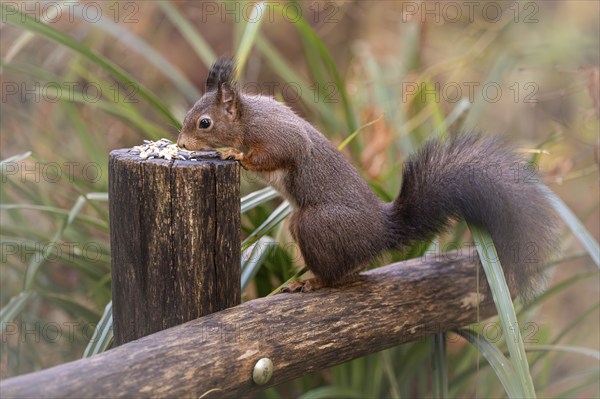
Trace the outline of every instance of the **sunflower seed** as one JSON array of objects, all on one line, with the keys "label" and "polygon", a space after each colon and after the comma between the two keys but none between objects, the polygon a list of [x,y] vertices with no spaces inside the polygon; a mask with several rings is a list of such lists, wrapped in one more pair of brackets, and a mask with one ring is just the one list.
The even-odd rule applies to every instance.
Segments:
[{"label": "sunflower seed", "polygon": [[149,159],[162,158],[168,160],[176,159],[181,160],[191,160],[195,161],[194,157],[201,155],[196,152],[189,151],[179,147],[170,140],[165,138],[163,138],[155,142],[150,140],[144,140],[144,144],[135,146],[128,151],[130,152],[138,154],[141,159]]}]

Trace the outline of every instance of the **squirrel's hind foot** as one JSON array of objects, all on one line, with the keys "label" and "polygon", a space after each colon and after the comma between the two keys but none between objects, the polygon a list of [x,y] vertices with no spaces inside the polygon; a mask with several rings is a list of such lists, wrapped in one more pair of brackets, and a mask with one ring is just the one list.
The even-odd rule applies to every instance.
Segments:
[{"label": "squirrel's hind foot", "polygon": [[347,275],[340,279],[334,282],[328,282],[320,278],[316,277],[300,280],[293,281],[281,288],[280,293],[295,293],[300,292],[305,293],[315,291],[327,287],[341,287],[358,279],[359,274],[356,272]]},{"label": "squirrel's hind foot", "polygon": [[311,278],[304,280],[297,280],[293,281],[281,288],[281,293],[295,293],[300,292],[305,293],[317,290],[326,286],[327,286],[324,281],[318,278]]}]

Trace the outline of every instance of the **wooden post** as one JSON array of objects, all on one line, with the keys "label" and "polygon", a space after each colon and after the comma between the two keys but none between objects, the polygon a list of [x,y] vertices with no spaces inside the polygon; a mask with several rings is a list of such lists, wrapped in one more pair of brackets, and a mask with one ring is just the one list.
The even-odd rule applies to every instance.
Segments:
[{"label": "wooden post", "polygon": [[111,245],[114,344],[119,345],[211,313],[240,304],[240,214],[239,167],[235,162],[209,158],[193,161],[170,161],[163,159],[144,160],[125,149],[111,152],[109,160],[110,237]]}]

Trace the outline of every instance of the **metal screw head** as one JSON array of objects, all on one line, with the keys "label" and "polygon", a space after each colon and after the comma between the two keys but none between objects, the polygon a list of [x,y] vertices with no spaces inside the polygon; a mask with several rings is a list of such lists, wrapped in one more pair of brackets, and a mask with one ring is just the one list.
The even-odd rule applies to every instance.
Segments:
[{"label": "metal screw head", "polygon": [[273,362],[268,358],[262,358],[257,361],[254,368],[252,377],[254,382],[258,385],[263,385],[267,383],[271,378],[273,374],[274,367],[273,366]]}]

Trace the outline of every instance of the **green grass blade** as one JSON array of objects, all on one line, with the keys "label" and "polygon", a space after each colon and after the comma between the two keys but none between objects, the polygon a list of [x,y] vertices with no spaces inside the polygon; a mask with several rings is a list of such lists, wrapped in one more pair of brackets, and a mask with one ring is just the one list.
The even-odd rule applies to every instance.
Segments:
[{"label": "green grass blade", "polygon": [[551,297],[557,294],[562,293],[565,289],[574,284],[580,281],[585,280],[591,277],[598,277],[600,272],[596,271],[588,273],[576,275],[568,279],[562,281],[546,290],[540,295],[531,301],[528,302],[522,306],[518,313],[519,315],[523,314],[528,310],[538,305],[543,303]]},{"label": "green grass blade", "polygon": [[[71,63],[71,70],[87,81],[95,81],[102,93],[112,93],[89,105],[99,107],[105,111],[121,119],[135,124],[137,128],[148,135],[160,138],[170,135],[170,132],[165,130],[162,126],[158,125],[137,109],[143,104],[133,97],[136,93],[131,87],[124,87],[123,93],[119,93],[120,88],[115,89],[115,84],[94,74],[89,67],[80,62],[75,61]],[[85,104],[88,103],[82,95],[77,92],[72,98],[73,102],[81,103]],[[70,99],[63,99],[63,101],[70,101]]]},{"label": "green grass blade", "polygon": [[[461,130],[469,130],[476,129],[480,124],[485,108],[488,104],[480,91],[469,106],[469,111],[465,116],[461,124]],[[486,84],[490,82],[498,82],[502,81],[502,77],[506,72],[508,70],[513,67],[514,61],[507,53],[501,53],[495,58],[495,62],[488,74],[483,84]]]},{"label": "green grass blade", "polygon": [[291,208],[290,204],[285,200],[279,207],[275,209],[263,223],[250,234],[248,236],[242,243],[242,250],[246,250],[253,244],[259,240],[262,237],[268,233],[287,217],[291,212]]},{"label": "green grass blade", "polygon": [[395,100],[397,100],[392,92],[395,88],[387,82],[386,72],[378,63],[376,58],[369,47],[364,45],[358,45],[357,49],[366,74],[367,81],[371,84],[374,95],[374,99],[377,104],[383,111],[389,124],[393,126],[402,124],[402,120],[397,118],[402,114],[398,115],[399,111]]},{"label": "green grass blade", "polygon": [[97,320],[99,316],[97,312],[81,304],[80,301],[75,300],[67,295],[44,290],[37,290],[37,292],[41,297],[75,316],[81,318],[87,322],[91,322]]},{"label": "green grass blade", "polygon": [[[583,396],[578,396],[579,392],[593,385],[598,386],[598,382],[600,378],[600,373],[597,368],[594,374],[589,378],[585,380],[581,383],[575,386],[559,392],[552,395],[552,397],[559,398],[577,398]],[[594,392],[598,392],[597,388]]]},{"label": "green grass blade", "polygon": [[349,363],[350,368],[349,372],[351,384],[351,388],[356,392],[360,392],[364,387],[366,382],[365,379],[368,373],[365,373],[366,367],[366,357],[362,357],[355,359]]},{"label": "green grass blade", "polygon": [[437,398],[448,398],[448,379],[446,344],[446,333],[438,333],[431,337],[433,357],[433,396]]},{"label": "green grass blade", "polygon": [[[111,102],[100,98],[98,101],[91,103],[79,92],[74,91],[68,96],[61,95],[61,91],[57,87],[49,86],[51,87],[39,88],[34,91],[41,96],[56,96],[64,105],[71,104],[81,104],[92,107],[95,107],[118,118],[128,124],[144,133],[151,139],[157,140],[163,137],[168,137],[170,133],[154,123],[148,120],[148,118],[142,115],[130,104],[125,101],[125,96],[118,96],[118,101],[113,97]],[[42,81],[64,84],[61,78],[48,73],[47,71],[31,66],[25,66],[14,64],[2,64],[2,67],[11,70],[16,71],[30,75]],[[107,84],[97,77],[92,75],[85,67],[81,66],[72,65],[72,70],[80,72],[79,74],[87,80],[96,82],[100,87],[103,93],[109,93],[113,90],[111,85]],[[76,131],[78,126],[77,119],[73,119],[73,114],[80,115],[75,112],[67,110],[66,115],[70,116]],[[86,130],[78,136],[88,136],[89,132]],[[82,141],[90,141],[89,136]],[[95,152],[98,146],[94,146]]]},{"label": "green grass blade", "polygon": [[346,91],[345,85],[335,65],[333,58],[322,41],[314,31],[308,22],[304,18],[299,16],[301,18],[295,18],[295,26],[298,28],[299,34],[306,38],[316,49],[320,55],[335,83],[341,99],[348,131],[352,132],[357,130],[358,126],[351,103]]},{"label": "green grass blade", "polygon": [[109,196],[107,192],[91,192],[86,194],[87,199],[93,201],[101,201],[106,202],[109,200]]},{"label": "green grass blade", "polygon": [[[562,338],[568,334],[572,330],[580,326],[584,319],[591,315],[596,315],[597,311],[600,307],[600,302],[596,302],[580,314],[566,326],[550,341],[550,345],[555,345],[562,340]],[[532,368],[550,352],[544,352],[534,359],[531,364]]]},{"label": "green grass blade", "polygon": [[[600,367],[596,366],[577,371],[572,371],[569,373],[561,373],[551,380],[549,384],[544,387],[544,391],[554,391],[558,388],[561,388],[569,384],[586,377],[591,375],[596,377],[596,385],[599,385],[598,381],[600,381],[598,377],[600,373]],[[572,396],[560,394],[558,395],[555,394],[551,395],[545,395],[546,397],[559,398],[586,398],[584,399],[592,398],[596,399],[599,397],[594,395],[578,396]]]},{"label": "green grass blade", "polygon": [[198,32],[197,28],[192,25],[170,2],[162,1],[157,3],[167,17],[172,23],[175,28],[179,30],[182,35],[194,50],[195,52],[208,69],[216,59],[217,56],[208,43]]},{"label": "green grass blade", "polygon": [[[53,258],[68,266],[95,280],[104,276],[110,270],[109,257],[97,259],[94,264],[89,264],[89,261],[76,249],[73,250],[76,252],[65,254],[62,250],[59,254],[53,255]],[[32,236],[37,239],[24,239],[19,237],[4,235],[0,235],[0,244],[6,246],[6,248],[20,248],[24,253],[32,255],[35,257],[40,257],[44,256],[43,250],[38,244],[46,238],[34,235],[28,232],[32,238]],[[11,229],[3,228],[3,232]],[[103,249],[103,253],[108,251]]]},{"label": "green grass blade", "polygon": [[75,219],[80,212],[83,206],[86,202],[84,197],[83,196],[79,196],[76,201],[76,202],[69,212],[66,223],[68,225],[72,224]]},{"label": "green grass blade", "polygon": [[364,399],[364,396],[358,391],[348,388],[341,387],[337,386],[325,386],[323,387],[315,388],[299,396],[298,399],[337,399],[335,398],[344,399]]},{"label": "green grass blade", "polygon": [[506,337],[506,341],[514,368],[519,382],[519,390],[523,397],[536,398],[535,390],[529,369],[528,361],[524,349],[523,343],[510,293],[506,283],[503,271],[500,263],[492,240],[489,233],[486,228],[467,223],[475,242],[481,263],[486,275],[498,313],[503,331]]},{"label": "green grass blade", "polygon": [[191,81],[183,74],[181,70],[170,62],[144,40],[122,26],[103,17],[96,22],[96,25],[105,32],[124,44],[129,48],[143,57],[150,64],[163,73],[166,78],[171,81],[178,91],[184,95],[188,101],[193,103],[202,95]]},{"label": "green grass blade", "polygon": [[30,290],[26,290],[21,292],[17,295],[11,298],[7,305],[3,307],[0,311],[0,320],[1,332],[3,333],[10,322],[17,318],[22,311],[29,303],[35,296],[34,292]]},{"label": "green grass blade", "polygon": [[0,63],[0,68],[5,69],[9,71],[17,72],[22,74],[29,75],[38,79],[45,82],[56,82],[60,80],[60,77],[42,68],[38,67],[34,65],[27,64],[9,63],[5,60],[1,60],[4,62]]},{"label": "green grass blade", "polygon": [[[59,215],[63,215],[68,216],[72,211],[54,207],[41,205],[21,204],[0,204],[0,210],[12,210],[16,209],[23,210],[34,210],[43,212],[47,212]],[[76,219],[80,221],[88,224],[91,226],[99,228],[103,230],[108,231],[108,225],[106,221],[85,215],[76,215]]]},{"label": "green grass blade", "polygon": [[545,192],[552,206],[568,226],[587,251],[594,262],[600,268],[600,247],[598,243],[577,217],[565,203],[545,185],[540,185]]},{"label": "green grass blade", "polygon": [[113,340],[113,329],[112,306],[112,300],[106,306],[102,315],[94,331],[93,335],[84,352],[83,359],[105,351],[109,348]]},{"label": "green grass blade", "polygon": [[76,139],[80,144],[84,152],[89,158],[90,162],[94,162],[99,165],[104,165],[108,164],[108,152],[104,138],[99,135],[91,134],[89,124],[85,121],[83,116],[76,104],[72,102],[61,101],[59,106],[61,115],[64,115],[65,123],[71,126],[76,135]]},{"label": "green grass blade", "polygon": [[18,162],[29,157],[30,156],[32,152],[31,151],[27,151],[27,152],[20,154],[15,155],[0,161],[0,167],[2,167],[1,171],[4,172],[5,168],[8,163]]},{"label": "green grass blade", "polygon": [[44,264],[55,244],[60,245],[59,241],[68,227],[77,219],[82,208],[85,203],[85,200],[81,195],[76,201],[74,205],[70,210],[51,240],[49,245],[45,245],[43,256],[33,258],[29,264],[25,272],[24,289],[28,289],[32,288],[36,276],[40,268]]},{"label": "green grass blade", "polygon": [[510,398],[525,397],[529,397],[518,388],[516,373],[511,363],[494,345],[481,335],[473,331],[466,329],[459,329],[453,331],[464,338],[478,349],[494,370],[497,376],[501,382],[505,390]]},{"label": "green grass blade", "polygon": [[340,150],[340,151],[348,145],[358,134],[363,129],[376,123],[383,118],[383,114],[377,118],[369,122],[368,122],[360,127],[350,135],[338,146],[338,150]]},{"label": "green grass blade", "polygon": [[261,399],[283,399],[279,392],[275,388],[271,387],[261,392],[260,395]]},{"label": "green grass blade", "polygon": [[252,279],[256,274],[266,258],[267,258],[273,249],[277,246],[277,242],[272,238],[268,236],[263,236],[254,244],[244,251],[242,255],[241,287],[242,291],[244,291]]},{"label": "green grass blade", "polygon": [[[39,202],[40,198],[39,192],[35,186],[21,184],[18,177],[14,178],[10,178],[3,180],[1,185],[3,197],[3,203],[0,204],[0,210],[4,209],[4,206],[11,205],[17,207],[21,204],[16,204],[16,201],[23,201],[27,200],[33,202]],[[10,216],[16,219],[19,219],[21,223],[25,223],[25,219],[21,216],[21,212],[13,212]],[[14,194],[9,193],[9,190],[14,190]]]},{"label": "green grass blade", "polygon": [[597,311],[600,307],[600,302],[597,302],[591,306],[581,313],[573,320],[566,326],[563,329],[550,343],[555,344],[561,341],[569,332],[581,325],[581,322],[586,318],[591,315],[597,315]]},{"label": "green grass blade", "polygon": [[[59,101],[79,103],[95,107],[113,115],[135,127],[152,139],[157,140],[164,137],[168,137],[170,133],[151,122],[140,114],[129,109],[122,103],[116,103],[111,101],[99,100],[92,104],[87,101],[81,93],[74,92],[70,97],[62,96]],[[53,87],[34,90],[41,95],[54,95],[59,96],[59,92],[57,88]]]},{"label": "green grass blade", "polygon": [[272,199],[276,198],[281,195],[273,188],[271,187],[266,187],[266,188],[253,192],[247,195],[241,199],[241,213],[244,213],[251,209],[252,209],[259,205]]},{"label": "green grass blade", "polygon": [[385,374],[388,382],[390,386],[390,397],[393,399],[401,399],[400,390],[398,384],[398,380],[394,371],[393,364],[391,358],[390,351],[381,351],[381,362],[383,367],[383,371]]},{"label": "green grass blade", "polygon": [[236,78],[239,79],[240,75],[243,71],[251,50],[256,40],[263,17],[266,14],[265,9],[265,3],[261,2],[255,4],[249,17],[247,18],[246,25],[241,42],[236,52],[235,58],[237,63]]},{"label": "green grass blade", "polygon": [[342,126],[329,107],[322,101],[315,101],[311,94],[312,91],[309,85],[294,69],[266,38],[260,35],[256,39],[256,45],[273,69],[275,73],[287,82],[294,82],[299,88],[302,97],[303,104],[312,110],[317,112],[319,116],[329,125],[331,130],[342,130]]},{"label": "green grass blade", "polygon": [[470,108],[471,104],[466,98],[462,98],[458,103],[447,116],[443,123],[443,127],[446,129],[451,126]]},{"label": "green grass blade", "polygon": [[[4,58],[5,62],[9,62],[36,36],[31,32],[24,32],[15,40],[13,42],[11,46],[6,53]],[[42,19],[46,23],[50,22],[55,20],[55,18],[64,12],[66,7],[63,7],[64,4],[62,4],[58,7],[50,7],[42,12],[38,17]],[[2,70],[0,66],[0,74]]]},{"label": "green grass blade", "polygon": [[558,351],[587,356],[599,361],[600,361],[600,351],[584,347],[567,345],[538,345],[528,345],[524,348],[529,352],[538,351],[542,351],[547,352]]},{"label": "green grass blade", "polygon": [[174,126],[179,130],[181,127],[181,123],[159,99],[146,88],[134,80],[128,73],[108,59],[91,50],[85,44],[75,40],[63,33],[37,20],[28,14],[24,14],[14,10],[7,11],[8,5],[2,3],[0,8],[2,16],[2,20],[10,24],[35,33],[49,40],[59,43],[72,50],[104,69],[122,83],[126,85],[132,85],[137,89],[137,93],[158,111]]},{"label": "green grass blade", "polygon": [[[31,32],[24,32],[15,39],[12,44],[9,49],[8,49],[4,58],[4,62],[11,62],[20,51],[36,36]],[[0,73],[4,72],[3,71],[2,67],[0,67]]]},{"label": "green grass blade", "polygon": [[48,245],[45,246],[41,256],[37,256],[33,258],[26,268],[23,287],[26,290],[32,289],[35,279],[35,278],[41,267],[43,265],[50,255],[51,251],[55,246],[60,245],[59,241],[61,238],[66,227],[66,218],[61,224],[59,228],[55,233]]},{"label": "green grass blade", "polygon": [[[425,100],[424,105],[430,108],[432,116],[431,117],[435,131],[438,132],[445,133],[447,129],[447,125],[445,123],[445,119],[444,114],[439,102],[429,96],[424,95]],[[437,89],[435,83],[428,79],[423,82],[425,86],[423,87],[423,91],[427,93],[437,92]]]},{"label": "green grass blade", "polygon": [[108,202],[108,192],[99,192],[83,193],[77,190],[88,205],[94,209],[100,216],[104,221],[108,223],[108,212],[106,211],[96,204],[96,202]]}]

